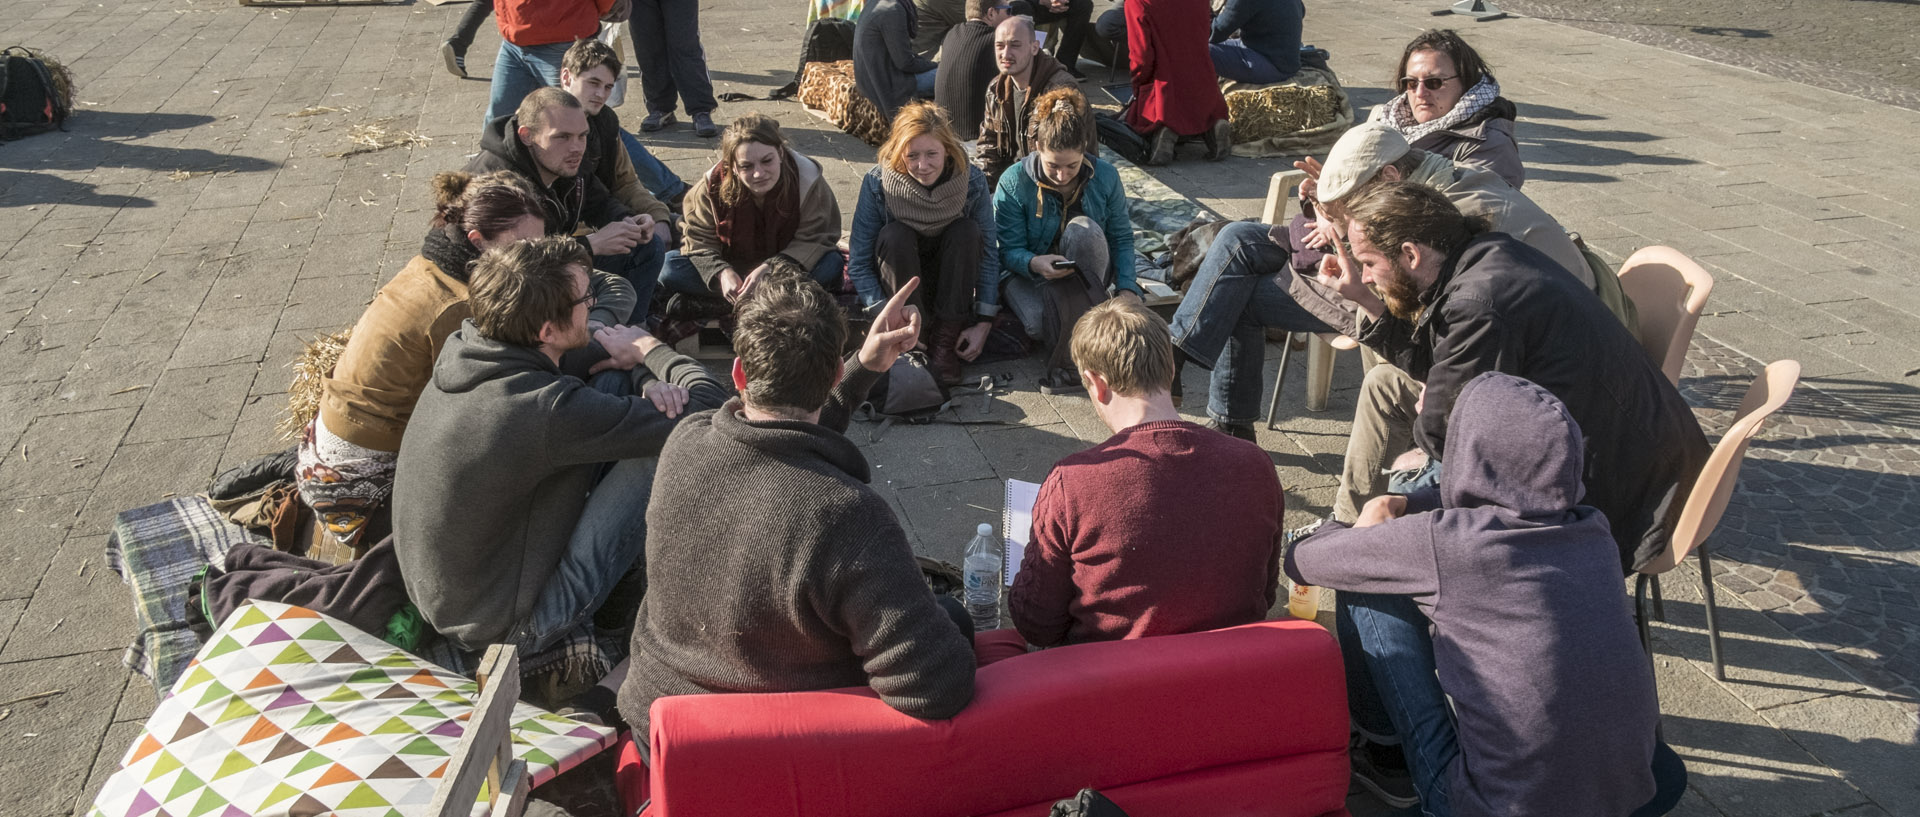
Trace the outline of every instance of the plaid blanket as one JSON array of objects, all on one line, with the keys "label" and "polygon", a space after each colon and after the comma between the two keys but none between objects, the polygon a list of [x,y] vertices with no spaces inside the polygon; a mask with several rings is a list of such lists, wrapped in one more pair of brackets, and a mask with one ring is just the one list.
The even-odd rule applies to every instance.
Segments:
[{"label": "plaid blanket", "polygon": [[132,590],[138,630],[134,642],[124,651],[122,661],[130,668],[151,680],[157,689],[168,690],[202,645],[198,636],[186,626],[186,593],[195,574],[210,564],[224,564],[227,552],[235,545],[250,542],[272,545],[222,517],[211,507],[204,496],[180,497],[118,514],[105,549],[106,562]]}]

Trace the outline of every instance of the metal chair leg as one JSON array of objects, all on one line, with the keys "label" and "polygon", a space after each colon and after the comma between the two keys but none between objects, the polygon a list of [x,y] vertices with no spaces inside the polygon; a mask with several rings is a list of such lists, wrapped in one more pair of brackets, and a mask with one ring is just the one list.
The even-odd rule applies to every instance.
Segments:
[{"label": "metal chair leg", "polygon": [[1653,620],[1666,623],[1660,579],[1658,575],[1651,575],[1646,577],[1650,585],[1651,592]]},{"label": "metal chair leg", "polygon": [[1283,350],[1275,380],[1266,420],[1266,426],[1269,431],[1275,430],[1275,424],[1277,416],[1277,410],[1292,350],[1291,334],[1288,339],[1283,345]]},{"label": "metal chair leg", "polygon": [[1701,575],[1703,583],[1703,598],[1712,663],[1716,680],[1726,681],[1722,656],[1720,633],[1717,624],[1717,614],[1711,564],[1706,543],[1702,542],[1696,549],[1699,555]]},{"label": "metal chair leg", "polygon": [[1650,660],[1653,656],[1651,645],[1651,635],[1646,613],[1646,592],[1650,577],[1646,574],[1640,574],[1636,577],[1634,613],[1636,626],[1645,651]]}]

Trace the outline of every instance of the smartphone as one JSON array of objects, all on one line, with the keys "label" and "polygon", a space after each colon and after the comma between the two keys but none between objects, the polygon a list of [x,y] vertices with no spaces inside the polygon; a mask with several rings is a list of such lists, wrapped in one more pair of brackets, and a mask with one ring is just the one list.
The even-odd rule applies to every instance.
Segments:
[{"label": "smartphone", "polygon": [[1066,259],[1062,259],[1051,262],[1050,267],[1055,270],[1072,269],[1077,269],[1077,264],[1071,260]]}]

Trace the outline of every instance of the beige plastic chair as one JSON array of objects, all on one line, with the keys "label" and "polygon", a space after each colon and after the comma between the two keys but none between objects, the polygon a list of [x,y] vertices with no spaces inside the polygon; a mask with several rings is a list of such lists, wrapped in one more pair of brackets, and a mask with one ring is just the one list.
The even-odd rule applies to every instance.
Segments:
[{"label": "beige plastic chair", "polygon": [[1715,281],[1710,274],[1678,250],[1658,245],[1642,248],[1629,257],[1618,272],[1621,287],[1637,308],[1640,340],[1643,346],[1670,381],[1677,387],[1690,340]]},{"label": "beige plastic chair", "polygon": [[1703,584],[1703,599],[1715,678],[1725,681],[1707,539],[1722,518],[1735,485],[1747,447],[1764,422],[1792,396],[1802,368],[1796,360],[1782,360],[1769,363],[1748,389],[1730,428],[1713,450],[1694,485],[1666,550],[1638,570],[1635,594],[1635,613],[1643,642],[1651,656],[1650,633],[1646,617],[1647,590],[1651,585],[1655,617],[1664,621],[1658,576],[1678,566],[1690,552],[1698,552]]},{"label": "beige plastic chair", "polygon": [[488,815],[492,817],[522,817],[531,783],[525,762],[514,756],[511,731],[513,711],[520,692],[520,672],[516,649],[509,645],[493,645],[486,651],[477,674],[480,692],[475,711],[425,814],[434,817],[468,817],[485,783],[489,797]]},{"label": "beige plastic chair", "polygon": [[[1349,337],[1334,333],[1299,333],[1306,335],[1308,358],[1308,381],[1306,407],[1311,411],[1326,410],[1331,388],[1331,380],[1336,351],[1359,349],[1359,344]],[[1298,187],[1306,178],[1306,172],[1297,169],[1273,173],[1261,220],[1264,224],[1274,225],[1286,223],[1298,204]],[[1266,424],[1269,431],[1275,428],[1280,396],[1290,361],[1293,346],[1290,341],[1283,349],[1268,408]]]}]

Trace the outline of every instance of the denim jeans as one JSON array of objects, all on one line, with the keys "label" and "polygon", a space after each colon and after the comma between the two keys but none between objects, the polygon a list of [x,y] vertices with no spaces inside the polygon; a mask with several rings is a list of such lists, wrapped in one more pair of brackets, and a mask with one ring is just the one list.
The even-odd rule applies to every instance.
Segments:
[{"label": "denim jeans", "polygon": [[1439,461],[1430,459],[1420,467],[1391,472],[1387,476],[1387,493],[1397,495],[1408,495],[1427,488],[1437,487],[1440,483],[1443,473],[1443,464]]},{"label": "denim jeans", "polygon": [[645,105],[649,113],[670,113],[676,109],[676,95],[689,114],[711,113],[717,106],[700,39],[698,20],[698,0],[633,0],[629,26],[635,53],[635,64],[640,69]]},{"label": "denim jeans", "polygon": [[916,86],[915,95],[917,99],[929,100],[934,98],[936,86],[937,69],[930,69],[915,74]]},{"label": "denim jeans", "polygon": [[561,61],[571,42],[522,47],[503,39],[495,59],[488,104],[483,126],[501,117],[513,114],[527,95],[542,87],[560,85]]},{"label": "denim jeans", "polygon": [[1263,388],[1262,377],[1266,347],[1264,328],[1273,327],[1290,331],[1327,332],[1334,330],[1293,300],[1287,290],[1288,277],[1273,274],[1287,269],[1288,251],[1268,238],[1266,225],[1238,221],[1220,230],[1170,324],[1174,344],[1201,366],[1211,370],[1208,412],[1212,420],[1248,424],[1258,417]]},{"label": "denim jeans", "polygon": [[1267,58],[1247,47],[1238,39],[1231,39],[1210,45],[1211,60],[1220,79],[1256,84],[1271,84],[1283,82],[1292,75],[1283,73]]},{"label": "denim jeans", "polygon": [[660,279],[663,262],[669,254],[666,225],[660,225],[656,230],[652,241],[638,244],[626,254],[593,257],[594,268],[622,276],[633,286],[636,296],[634,312],[623,321],[630,324],[643,321],[649,312],[654,292]]},{"label": "denim jeans", "polygon": [[[719,295],[717,289],[711,289],[701,277],[691,261],[677,251],[668,251],[661,270],[659,283],[667,292],[709,296]],[[844,255],[836,249],[824,254],[811,270],[811,278],[832,293],[840,292],[845,268]],[[743,277],[751,270],[741,273]]]},{"label": "denim jeans", "polygon": [[550,648],[557,639],[591,617],[624,574],[643,556],[646,532],[645,514],[658,460],[648,457],[618,461],[594,487],[561,559],[527,619],[515,631],[515,644],[527,655]]},{"label": "denim jeans", "polygon": [[1402,745],[1419,799],[1421,812],[1429,817],[1449,816],[1447,769],[1460,752],[1452,712],[1438,681],[1429,623],[1411,597],[1339,591],[1336,596],[1336,630],[1345,666],[1350,714],[1362,735],[1376,742]]},{"label": "denim jeans", "polygon": [[668,202],[684,193],[688,188],[687,183],[653,155],[639,140],[625,129],[621,129],[620,135],[640,181],[654,196],[664,202]]}]

